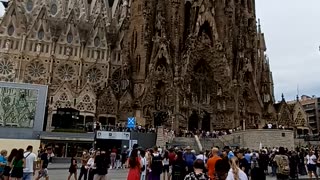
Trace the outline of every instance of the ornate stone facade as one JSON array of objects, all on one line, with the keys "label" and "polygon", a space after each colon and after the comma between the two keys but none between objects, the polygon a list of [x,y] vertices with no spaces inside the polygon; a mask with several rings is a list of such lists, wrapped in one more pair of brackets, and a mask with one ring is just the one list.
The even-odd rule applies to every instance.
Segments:
[{"label": "ornate stone facade", "polygon": [[228,1],[212,0],[37,0],[11,0],[0,25],[0,75],[0,80],[44,84],[49,84],[48,109],[48,128],[50,128],[52,118],[58,107],[73,108],[79,110],[83,116],[115,118],[117,122],[124,122],[128,116],[136,116],[139,124],[153,125],[154,112],[163,111],[168,112],[169,116],[166,120],[166,125],[175,128],[229,129],[244,126],[251,128],[261,125],[274,117],[274,111],[269,111],[274,102],[273,93],[273,82],[268,59],[265,54],[266,48],[263,34],[256,22],[254,0],[232,0]]}]

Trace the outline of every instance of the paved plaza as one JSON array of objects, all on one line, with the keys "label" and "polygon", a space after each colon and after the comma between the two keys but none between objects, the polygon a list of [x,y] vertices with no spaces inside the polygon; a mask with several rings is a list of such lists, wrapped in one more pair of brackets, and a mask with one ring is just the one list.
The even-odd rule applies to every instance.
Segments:
[{"label": "paved plaza", "polygon": [[[50,180],[62,180],[67,179],[68,173],[69,175],[68,171],[67,164],[52,164],[50,169],[50,166],[49,169]],[[127,178],[127,176],[128,170],[124,170],[123,169],[119,170],[110,170],[108,176],[107,175],[107,180],[126,180]],[[276,180],[276,178],[269,176],[267,176],[267,180]],[[299,178],[300,180],[303,179],[307,179],[307,177],[305,176]],[[78,174],[79,176],[79,172],[78,170]],[[58,167],[61,166],[61,168]]]}]

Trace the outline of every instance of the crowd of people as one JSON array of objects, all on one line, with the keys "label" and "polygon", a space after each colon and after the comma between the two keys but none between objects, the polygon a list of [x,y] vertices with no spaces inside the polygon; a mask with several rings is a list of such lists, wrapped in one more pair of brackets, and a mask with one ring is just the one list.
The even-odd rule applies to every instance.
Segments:
[{"label": "crowd of people", "polygon": [[[33,176],[37,180],[44,178],[47,180],[49,179],[48,170],[47,168],[50,160],[52,151],[51,147],[44,149],[37,155],[33,153],[33,146],[27,146],[26,150],[22,149],[12,149],[9,155],[7,150],[1,150],[0,159],[0,180],[33,180]],[[37,168],[39,170],[37,175],[36,172]]]}]

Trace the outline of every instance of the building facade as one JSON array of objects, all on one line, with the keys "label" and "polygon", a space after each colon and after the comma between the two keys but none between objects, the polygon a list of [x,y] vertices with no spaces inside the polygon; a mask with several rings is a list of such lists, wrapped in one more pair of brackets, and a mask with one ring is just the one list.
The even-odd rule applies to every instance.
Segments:
[{"label": "building facade", "polygon": [[233,0],[229,1],[211,0],[82,0],[78,1],[66,0],[10,0],[0,26],[0,79],[3,81],[45,84],[49,86],[48,103],[47,131],[53,129],[52,124],[59,108],[71,108],[80,111],[79,124],[86,124],[98,119],[104,124],[114,124],[127,121],[127,117],[135,116],[139,125],[154,125],[160,119],[153,117],[160,112],[165,112],[160,123],[175,129],[182,128],[190,129],[201,128],[205,130],[216,129],[227,129],[239,127],[254,128],[262,125],[267,121],[276,121],[275,113],[272,109],[274,101],[273,88],[273,81],[268,59],[265,54],[266,48],[264,37],[256,18],[254,0]]},{"label": "building facade", "polygon": [[319,133],[320,125],[320,98],[314,96],[310,97],[311,96],[302,95],[304,96],[301,96],[300,102],[302,105],[309,119],[309,123],[312,129],[313,133]]}]

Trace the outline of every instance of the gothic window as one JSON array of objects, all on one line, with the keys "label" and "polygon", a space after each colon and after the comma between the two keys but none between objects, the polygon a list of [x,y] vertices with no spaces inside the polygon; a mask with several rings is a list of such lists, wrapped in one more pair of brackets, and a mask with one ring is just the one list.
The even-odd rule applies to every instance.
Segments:
[{"label": "gothic window", "polygon": [[68,81],[72,79],[75,73],[75,72],[74,68],[71,65],[67,64],[63,64],[65,65],[61,65],[58,69],[58,74],[60,79],[61,78],[63,80]]},{"label": "gothic window", "polygon": [[212,43],[213,39],[213,35],[211,27],[208,21],[205,21],[203,25],[200,27],[199,34],[200,38],[202,36],[208,36],[208,37],[211,41]]},{"label": "gothic window", "polygon": [[84,108],[84,105],[81,101],[77,106],[77,109],[81,111],[82,111],[86,108]]},{"label": "gothic window", "polygon": [[134,45],[136,50],[138,43],[138,36],[136,31],[135,33],[135,44]]},{"label": "gothic window", "polygon": [[44,30],[41,28],[38,32],[38,37],[41,41],[44,37]]},{"label": "gothic window", "polygon": [[201,103],[206,103],[208,102],[208,98],[211,93],[212,87],[213,78],[211,76],[209,66],[204,60],[200,60],[196,65],[194,68],[194,73],[192,79],[191,89],[195,97],[194,96],[196,102]]},{"label": "gothic window", "polygon": [[53,3],[52,5],[51,3],[50,11],[51,15],[56,15],[58,10],[57,4]]},{"label": "gothic window", "polygon": [[120,87],[121,75],[121,70],[120,68],[116,70],[112,75],[112,81],[111,86],[113,90],[115,93],[119,93],[120,92],[120,88],[119,85]]},{"label": "gothic window", "polygon": [[26,7],[27,11],[30,11],[28,12],[32,11],[33,7],[33,0],[28,0],[26,4]]},{"label": "gothic window", "polygon": [[100,81],[100,80],[102,77],[102,72],[98,69],[94,67],[94,68],[89,69],[87,73],[87,77],[91,83],[95,83],[99,81]]},{"label": "gothic window", "polygon": [[46,71],[44,66],[41,62],[37,61],[35,62],[33,62],[29,64],[27,68],[29,70],[27,70],[30,75],[30,76],[34,77],[38,78],[36,77],[40,77],[45,74],[45,70]]},{"label": "gothic window", "polygon": [[9,36],[12,36],[15,30],[14,26],[12,25],[11,24],[8,28],[8,31],[7,32]]},{"label": "gothic window", "polygon": [[94,105],[91,103],[87,105],[87,110],[90,111],[94,111]]},{"label": "gothic window", "polygon": [[13,65],[14,67],[13,63],[6,59],[1,61],[0,62],[0,74],[7,75],[13,72]]},{"label": "gothic window", "polygon": [[68,99],[68,97],[66,93],[63,93],[61,94],[59,99],[62,101],[67,101]]},{"label": "gothic window", "polygon": [[140,72],[140,69],[141,59],[140,55],[138,55],[137,60],[137,72]]},{"label": "gothic window", "polygon": [[88,103],[90,103],[90,99],[89,95],[85,95],[83,98],[83,102]]},{"label": "gothic window", "polygon": [[94,45],[95,47],[99,47],[100,45],[100,38],[99,37],[95,37],[94,41]]},{"label": "gothic window", "polygon": [[65,108],[71,108],[71,106],[72,106],[70,101],[67,101],[65,104]]},{"label": "gothic window", "polygon": [[158,60],[157,64],[156,65],[156,71],[159,72],[164,72],[164,74],[167,70],[167,66],[165,57],[162,56],[162,58]]},{"label": "gothic window", "polygon": [[70,31],[67,35],[67,41],[68,43],[72,43],[73,39],[73,36],[71,32]]}]

